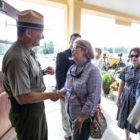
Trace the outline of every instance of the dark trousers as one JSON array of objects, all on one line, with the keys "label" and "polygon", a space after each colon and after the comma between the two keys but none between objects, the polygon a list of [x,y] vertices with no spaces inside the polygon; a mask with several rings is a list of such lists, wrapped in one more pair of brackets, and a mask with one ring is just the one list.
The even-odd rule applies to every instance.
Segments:
[{"label": "dark trousers", "polygon": [[[90,136],[90,131],[89,133],[90,125],[90,120],[86,120],[88,121],[85,121],[82,125],[81,133],[80,134],[78,133],[74,134],[73,129],[72,132],[72,140],[88,140]],[[74,121],[70,120],[72,122],[70,123],[72,128],[73,128],[73,122]]]},{"label": "dark trousers", "polygon": [[19,111],[20,112],[14,112],[12,108],[11,109],[9,115],[10,120],[12,125],[15,129],[17,133],[17,136],[18,140],[48,140],[48,136],[47,125],[45,113],[44,108],[44,104],[45,103],[42,102],[38,103],[22,105]]}]

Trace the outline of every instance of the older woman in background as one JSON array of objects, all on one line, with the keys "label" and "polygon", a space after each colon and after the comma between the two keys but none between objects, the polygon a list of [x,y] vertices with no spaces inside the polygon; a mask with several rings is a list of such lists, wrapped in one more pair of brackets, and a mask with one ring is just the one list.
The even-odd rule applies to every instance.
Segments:
[{"label": "older woman in background", "polygon": [[101,58],[102,50],[99,48],[95,48],[95,56],[93,62],[99,69],[101,71],[103,69],[104,65],[103,59]]},{"label": "older woman in background", "polygon": [[138,83],[140,79],[140,48],[138,47],[130,50],[129,57],[132,64],[133,65],[127,66],[121,71],[119,77],[121,80],[119,88],[119,92],[117,100],[118,111],[117,118],[118,122],[118,126],[123,129],[125,129],[126,140],[131,140],[130,136],[130,132],[135,133],[136,135],[137,131],[127,120],[128,117],[134,106],[136,102],[135,98],[136,94],[136,88]]},{"label": "older woman in background", "polygon": [[91,63],[91,59],[95,58],[94,57],[94,56],[91,44],[87,41],[82,39],[76,39],[73,45],[72,52],[73,61],[74,60],[76,64],[72,65],[69,70],[67,74],[67,76],[65,86],[60,92],[60,94],[65,94],[66,92],[66,106],[67,110],[71,123],[72,129],[73,127],[72,136],[73,140],[88,140],[89,137],[90,121],[89,117],[93,117],[96,111],[96,108],[99,102],[100,97],[101,93],[101,76],[99,70],[95,65]]}]

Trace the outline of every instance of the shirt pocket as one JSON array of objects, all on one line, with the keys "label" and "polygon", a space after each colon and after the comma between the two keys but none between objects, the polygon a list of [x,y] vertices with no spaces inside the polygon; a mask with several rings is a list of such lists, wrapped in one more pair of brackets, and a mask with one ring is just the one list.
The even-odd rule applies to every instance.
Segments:
[{"label": "shirt pocket", "polygon": [[129,83],[133,83],[134,81],[135,75],[134,77],[134,72],[133,71],[131,72],[127,72],[125,75],[125,81]]},{"label": "shirt pocket", "polygon": [[[140,69],[137,73],[137,76],[136,76],[138,80],[140,80]],[[140,82],[139,82],[139,83],[140,83]]]},{"label": "shirt pocket", "polygon": [[31,86],[34,87],[39,87],[41,82],[41,75],[42,77],[41,73],[41,69],[40,71],[39,67],[35,66],[31,69],[31,76],[30,74],[31,80]]}]

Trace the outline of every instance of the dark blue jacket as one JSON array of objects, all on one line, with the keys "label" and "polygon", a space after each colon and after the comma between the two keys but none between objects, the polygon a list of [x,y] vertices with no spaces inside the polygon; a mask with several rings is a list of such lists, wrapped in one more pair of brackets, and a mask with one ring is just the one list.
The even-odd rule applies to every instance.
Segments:
[{"label": "dark blue jacket", "polygon": [[70,49],[68,49],[64,51],[57,54],[56,63],[56,73],[55,71],[56,75],[55,74],[56,78],[56,87],[59,91],[62,87],[63,89],[64,84],[65,84],[67,72],[70,67],[70,66],[74,64],[74,61],[70,60],[69,61],[69,57],[72,57],[72,54]]}]

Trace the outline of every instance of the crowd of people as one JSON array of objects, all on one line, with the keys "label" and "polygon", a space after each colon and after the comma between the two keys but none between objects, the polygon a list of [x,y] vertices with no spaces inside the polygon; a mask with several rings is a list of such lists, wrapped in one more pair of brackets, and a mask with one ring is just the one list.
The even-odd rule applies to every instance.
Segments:
[{"label": "crowd of people", "polygon": [[[3,59],[2,71],[4,76],[3,83],[4,88],[8,95],[11,103],[11,109],[9,115],[10,121],[16,132],[18,140],[48,140],[48,131],[45,111],[44,100],[51,99],[49,100],[56,101],[60,99],[62,118],[62,124],[63,128],[66,133],[64,137],[67,140],[88,140],[90,135],[89,131],[90,127],[90,117],[94,117],[97,106],[101,101],[101,71],[103,68],[103,61],[100,56],[102,52],[100,48],[91,49],[93,48],[90,42],[81,38],[81,35],[77,33],[71,34],[69,45],[69,49],[66,50],[57,54],[56,63],[56,71],[52,67],[48,67],[42,71],[40,64],[36,58],[32,47],[39,46],[40,40],[44,38],[43,33],[44,26],[43,21],[43,16],[39,13],[33,10],[27,10],[19,12],[17,24],[17,40],[6,53]],[[134,126],[133,121],[130,122],[127,120],[136,103],[136,90],[139,98],[139,86],[138,84],[140,80],[140,48],[138,47],[130,50],[129,56],[131,63],[131,65],[125,67],[118,76],[121,80],[119,88],[117,101],[118,111],[117,115],[118,125],[120,128],[125,129],[126,140],[131,140],[130,132],[135,133],[140,131]],[[45,92],[46,88],[42,77],[47,74],[56,75],[56,89],[50,92]]]}]

